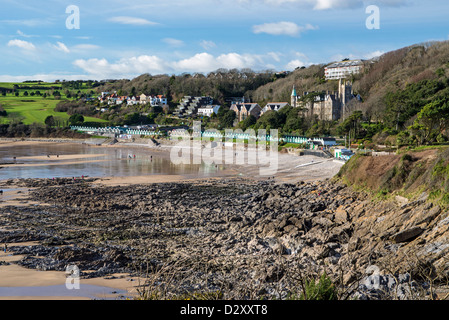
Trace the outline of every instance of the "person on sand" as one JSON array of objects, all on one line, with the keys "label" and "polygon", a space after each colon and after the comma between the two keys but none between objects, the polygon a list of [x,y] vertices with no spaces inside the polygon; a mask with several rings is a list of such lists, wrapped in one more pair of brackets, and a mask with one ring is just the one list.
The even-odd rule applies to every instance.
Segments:
[{"label": "person on sand", "polygon": [[4,247],[4,251],[6,254],[7,250],[7,244],[5,241]]}]

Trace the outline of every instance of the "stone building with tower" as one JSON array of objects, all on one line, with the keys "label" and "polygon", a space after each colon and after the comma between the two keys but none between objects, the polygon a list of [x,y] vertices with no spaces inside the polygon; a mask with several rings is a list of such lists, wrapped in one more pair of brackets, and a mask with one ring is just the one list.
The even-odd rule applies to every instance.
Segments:
[{"label": "stone building with tower", "polygon": [[293,89],[291,99],[291,105],[294,107],[300,107],[304,108],[304,116],[309,117],[316,116],[319,120],[334,121],[338,120],[344,116],[344,108],[352,99],[356,98],[353,93],[352,87],[352,83],[343,79],[339,79],[338,91],[334,92],[327,91],[325,92],[313,92],[314,97],[312,101],[305,102],[300,98],[313,93],[311,92],[304,92],[302,96],[298,96],[294,86]]}]

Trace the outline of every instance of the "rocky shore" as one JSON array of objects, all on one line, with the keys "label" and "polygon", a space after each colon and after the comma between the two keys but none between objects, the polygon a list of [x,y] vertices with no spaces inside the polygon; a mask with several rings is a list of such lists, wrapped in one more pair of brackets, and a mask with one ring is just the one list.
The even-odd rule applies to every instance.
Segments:
[{"label": "rocky shore", "polygon": [[12,253],[26,256],[17,263],[28,268],[65,271],[68,265],[78,265],[82,277],[107,277],[116,273],[129,273],[146,277],[146,283],[140,293],[147,298],[162,299],[196,293],[227,299],[285,299],[300,292],[305,279],[316,278],[325,273],[332,279],[338,289],[340,299],[413,299],[444,298],[449,268],[447,264],[449,218],[443,209],[429,202],[425,194],[413,202],[380,201],[332,180],[316,182],[277,183],[273,180],[255,180],[239,178],[221,178],[192,181],[118,186],[105,186],[95,183],[95,179],[76,180],[68,179],[31,179],[2,181],[2,188],[20,187],[30,189],[28,200],[33,205],[0,207],[0,243],[37,241],[39,245],[7,247]]}]

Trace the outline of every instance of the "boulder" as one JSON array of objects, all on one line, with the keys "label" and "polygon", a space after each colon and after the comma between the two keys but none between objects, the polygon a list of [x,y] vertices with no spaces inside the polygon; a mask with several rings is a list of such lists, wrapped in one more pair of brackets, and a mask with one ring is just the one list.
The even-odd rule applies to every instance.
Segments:
[{"label": "boulder", "polygon": [[344,223],[348,222],[349,216],[345,208],[341,206],[335,211],[334,221],[339,224],[344,224]]},{"label": "boulder", "polygon": [[423,233],[424,231],[425,230],[420,227],[414,227],[400,231],[392,236],[392,240],[396,243],[408,242],[414,239]]}]

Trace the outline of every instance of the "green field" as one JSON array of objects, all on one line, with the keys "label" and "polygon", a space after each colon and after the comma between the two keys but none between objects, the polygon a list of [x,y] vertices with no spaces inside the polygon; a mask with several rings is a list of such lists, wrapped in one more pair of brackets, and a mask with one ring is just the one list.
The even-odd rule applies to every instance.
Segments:
[{"label": "green field", "polygon": [[[69,100],[64,94],[65,89],[62,89],[62,84],[48,83],[0,83],[0,88],[4,88],[13,89],[15,85],[20,87],[23,86],[32,86],[32,89],[24,89],[20,88],[15,91],[19,91],[19,96],[17,96],[13,93],[8,93],[5,95],[0,95],[0,104],[7,113],[7,117],[0,117],[0,124],[5,124],[13,122],[22,122],[28,125],[34,123],[38,123],[43,124],[46,118],[51,115],[62,122],[67,120],[71,117],[67,113],[54,111],[55,107],[60,101]],[[61,93],[61,99],[54,99],[54,97],[49,95],[45,98],[42,96],[36,95],[32,95],[29,93],[38,91],[40,87],[44,88],[49,86],[53,87]],[[84,117],[86,122],[107,122],[101,119],[90,117]],[[80,91],[86,93],[92,89],[84,86]],[[42,95],[46,91],[45,89],[40,91]],[[28,92],[28,96],[23,95],[26,90]],[[78,89],[72,90],[69,91],[78,91]]]}]

